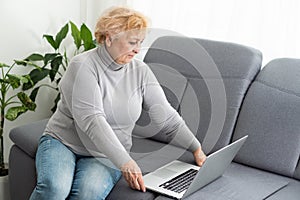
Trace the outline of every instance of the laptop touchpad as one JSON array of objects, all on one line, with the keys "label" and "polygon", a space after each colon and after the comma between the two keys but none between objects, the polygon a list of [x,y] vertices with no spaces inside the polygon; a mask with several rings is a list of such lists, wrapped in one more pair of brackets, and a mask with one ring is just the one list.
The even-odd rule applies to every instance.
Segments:
[{"label": "laptop touchpad", "polygon": [[161,178],[165,179],[170,177],[176,174],[177,172],[164,168],[163,168],[161,169],[160,169],[154,172],[155,173],[151,174]]}]

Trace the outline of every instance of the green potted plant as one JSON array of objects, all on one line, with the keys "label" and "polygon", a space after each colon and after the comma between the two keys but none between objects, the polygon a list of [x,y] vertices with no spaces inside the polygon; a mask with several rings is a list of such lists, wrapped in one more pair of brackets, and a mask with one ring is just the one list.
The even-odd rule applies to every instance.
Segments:
[{"label": "green potted plant", "polygon": [[[92,49],[96,47],[96,43],[89,28],[83,23],[79,28],[72,22],[70,21],[63,26],[55,36],[47,34],[43,35],[46,40],[53,50],[52,52],[48,52],[44,54],[34,53],[29,56],[23,60],[19,61],[18,60],[19,64],[28,65],[32,65],[39,66],[39,70],[34,68],[29,74],[34,84],[28,83],[24,83],[23,89],[26,90],[34,86],[38,82],[42,80],[46,77],[50,78],[51,86],[44,84],[40,86],[48,86],[56,90],[57,90],[57,95],[54,101],[54,105],[51,110],[53,113],[56,109],[56,105],[60,99],[60,95],[58,91],[58,85],[64,73],[68,66],[70,58],[71,57],[88,50]],[[71,35],[73,39],[73,43],[75,46],[73,53],[69,54],[66,47],[62,45],[64,41],[68,35],[69,31],[69,26],[71,29]],[[35,89],[38,90],[39,88]]]},{"label": "green potted plant", "polygon": [[[35,89],[31,90],[31,94],[28,95],[23,91],[19,89],[22,85],[30,83],[34,86],[34,84],[31,79],[29,75],[25,74],[26,75],[18,75],[11,72],[14,68],[19,66],[16,61],[12,65],[8,65],[0,62],[1,75],[0,80],[0,91],[1,89],[0,98],[0,108],[1,112],[0,117],[0,176],[4,176],[8,174],[8,170],[4,164],[4,146],[3,148],[4,143],[3,138],[5,121],[6,119],[12,121],[19,117],[22,114],[29,110],[34,111],[36,107],[35,100],[37,93]],[[16,92],[17,88],[20,90]]]},{"label": "green potted plant", "polygon": [[[0,67],[2,71],[2,76],[0,79],[0,88],[1,92],[0,101],[1,116],[0,135],[0,176],[7,175],[9,170],[5,168],[4,162],[3,143],[3,134],[5,119],[13,121],[22,114],[29,110],[34,111],[36,107],[35,99],[40,88],[46,86],[58,91],[58,84],[62,77],[65,70],[67,69],[70,58],[69,57],[73,56],[96,47],[96,43],[92,36],[92,34],[88,27],[83,23],[79,28],[72,22],[70,21],[63,26],[55,36],[47,34],[43,35],[44,37],[53,49],[53,51],[44,54],[34,53],[22,60],[15,60],[11,66],[0,62]],[[62,42],[67,36],[69,32],[69,27],[71,27],[71,34],[75,47],[74,51],[70,56],[67,51],[67,48],[62,46]],[[28,66],[33,68],[28,74],[20,75],[11,73],[13,68],[18,66]],[[59,92],[58,92],[52,109],[53,113],[56,109],[56,105],[60,98]],[[51,84],[37,84],[46,78],[50,79]],[[19,89],[17,93],[12,94],[10,90],[16,90]],[[28,91],[32,91],[27,96]]]}]

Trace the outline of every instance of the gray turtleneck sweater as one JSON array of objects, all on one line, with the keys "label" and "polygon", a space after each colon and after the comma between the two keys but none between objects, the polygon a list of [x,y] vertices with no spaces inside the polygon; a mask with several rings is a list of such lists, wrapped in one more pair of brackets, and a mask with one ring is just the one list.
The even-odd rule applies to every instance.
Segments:
[{"label": "gray turtleneck sweater", "polygon": [[[132,145],[132,140],[131,136],[133,128],[141,113],[142,107],[148,110],[153,110],[150,115],[152,121],[165,132],[174,136],[180,145],[192,151],[196,150],[201,145],[188,128],[183,120],[167,101],[163,91],[154,75],[148,66],[141,61],[134,59],[130,63],[123,65],[116,64],[107,51],[105,47],[99,47],[74,57],[71,61],[60,83],[61,100],[56,111],[50,119],[45,130],[45,134],[48,134],[59,140],[77,154],[89,156],[107,157],[119,168],[131,159],[129,152]],[[155,109],[158,105],[159,109]]]}]

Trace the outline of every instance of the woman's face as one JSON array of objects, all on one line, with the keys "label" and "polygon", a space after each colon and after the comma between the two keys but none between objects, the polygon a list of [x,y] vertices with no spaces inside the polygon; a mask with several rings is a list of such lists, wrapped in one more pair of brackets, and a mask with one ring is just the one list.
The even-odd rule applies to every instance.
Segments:
[{"label": "woman's face", "polygon": [[141,47],[141,43],[142,43],[145,37],[145,33],[141,31],[134,31],[124,32],[116,35],[110,36],[109,34],[106,38],[106,46],[108,51],[114,60],[119,64],[124,64],[128,63],[133,59],[135,55],[139,53]]}]

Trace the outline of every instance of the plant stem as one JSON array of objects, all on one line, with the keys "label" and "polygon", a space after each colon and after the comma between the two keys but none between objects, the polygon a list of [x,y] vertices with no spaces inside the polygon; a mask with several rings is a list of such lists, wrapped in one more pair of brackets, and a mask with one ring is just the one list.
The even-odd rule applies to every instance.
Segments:
[{"label": "plant stem", "polygon": [[0,159],[0,170],[4,169],[5,168],[4,163],[4,146],[3,141],[3,137],[1,134],[0,138],[1,142],[0,140],[1,144]]},{"label": "plant stem", "polygon": [[[1,89],[0,108],[1,112],[0,113],[0,176],[4,176],[8,174],[8,169],[5,169],[4,158],[4,140],[3,135],[4,131],[4,127],[5,117],[4,119],[6,105],[5,100],[6,102],[6,92],[7,92],[5,83],[2,83],[1,85]],[[3,74],[2,75],[3,77]]]},{"label": "plant stem", "polygon": [[[0,169],[1,175],[4,170],[5,166],[4,165],[4,144],[3,140],[4,124],[4,119],[6,103],[6,94],[7,90],[6,85],[5,83],[1,83],[1,98],[0,100],[1,102],[0,106],[1,104],[0,110],[1,108],[0,119]],[[2,73],[3,79],[5,78],[6,74],[4,76],[4,72],[2,68]],[[9,71],[11,69],[10,67]]]},{"label": "plant stem", "polygon": [[5,105],[9,105],[6,103],[10,103],[8,102],[10,101],[18,95],[14,95],[12,96],[8,99],[7,100],[5,103]]},{"label": "plant stem", "polygon": [[16,63],[13,63],[9,68],[8,70],[3,77],[6,77],[12,69]]},{"label": "plant stem", "polygon": [[4,163],[4,150],[3,137],[4,121],[4,109],[2,105],[1,110],[0,125],[0,171],[5,168]]}]

